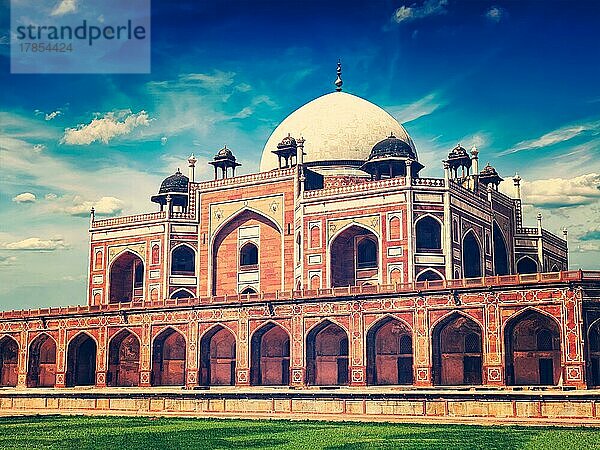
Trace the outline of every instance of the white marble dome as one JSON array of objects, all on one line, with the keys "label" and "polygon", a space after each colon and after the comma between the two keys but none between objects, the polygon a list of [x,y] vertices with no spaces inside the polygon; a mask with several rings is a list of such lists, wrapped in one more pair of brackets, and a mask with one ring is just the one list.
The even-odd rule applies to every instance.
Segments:
[{"label": "white marble dome", "polygon": [[414,143],[402,125],[382,108],[362,98],[343,92],[333,92],[314,99],[290,114],[274,131],[269,138],[263,150],[260,168],[261,172],[278,168],[278,158],[272,152],[288,133],[296,139],[301,137],[305,138],[304,151],[304,163],[311,167],[318,168],[339,169],[357,167],[367,160],[374,145],[392,134],[409,144],[416,151]]}]

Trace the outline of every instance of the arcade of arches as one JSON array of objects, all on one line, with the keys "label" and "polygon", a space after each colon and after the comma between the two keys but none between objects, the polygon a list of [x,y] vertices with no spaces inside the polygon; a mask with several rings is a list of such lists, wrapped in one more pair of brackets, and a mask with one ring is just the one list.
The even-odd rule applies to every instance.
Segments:
[{"label": "arcade of arches", "polygon": [[[246,322],[248,328],[241,331],[239,319],[216,322],[198,322],[197,332],[192,333],[188,325],[151,325],[147,334],[134,318],[131,327],[110,326],[104,335],[98,335],[94,329],[87,331],[71,329],[61,339],[56,331],[32,332],[28,345],[21,348],[20,337],[6,334],[0,337],[0,386],[49,387],[104,385],[118,387],[145,386],[222,386],[245,385],[261,386],[412,385],[420,386],[503,385],[525,386],[540,385],[554,386],[566,383],[568,363],[564,362],[578,351],[585,354],[586,383],[590,386],[600,386],[600,319],[593,322],[586,330],[587,344],[580,350],[572,346],[572,336],[563,336],[564,327],[561,307],[556,304],[539,310],[528,306],[515,311],[513,306],[501,313],[503,321],[492,326],[479,309],[448,307],[440,304],[429,312],[429,317],[423,321],[407,309],[399,314],[370,311],[358,319],[359,313],[335,314],[348,304],[357,312],[358,303],[345,301],[335,304],[308,304],[312,311],[333,312],[324,316],[311,315],[300,321],[277,318],[277,305],[271,320],[268,308],[253,306],[246,311],[262,311],[262,320],[255,315]],[[486,364],[492,359],[497,362],[492,372]],[[430,376],[423,382],[422,373],[425,368]],[[412,306],[419,297],[409,299]],[[379,301],[375,296],[371,305]]]}]

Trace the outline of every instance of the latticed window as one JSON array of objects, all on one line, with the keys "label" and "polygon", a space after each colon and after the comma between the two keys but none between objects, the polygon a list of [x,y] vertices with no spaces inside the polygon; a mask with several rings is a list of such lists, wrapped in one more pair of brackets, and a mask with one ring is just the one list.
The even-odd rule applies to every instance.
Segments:
[{"label": "latticed window", "polygon": [[551,331],[547,329],[540,329],[537,333],[536,337],[537,349],[539,351],[549,351],[553,350],[553,336]]},{"label": "latticed window", "polygon": [[400,354],[412,354],[412,340],[410,335],[406,334],[405,334],[401,336],[399,346]]},{"label": "latticed window", "polygon": [[465,353],[479,353],[481,350],[481,341],[479,335],[476,333],[470,333],[465,336]]}]

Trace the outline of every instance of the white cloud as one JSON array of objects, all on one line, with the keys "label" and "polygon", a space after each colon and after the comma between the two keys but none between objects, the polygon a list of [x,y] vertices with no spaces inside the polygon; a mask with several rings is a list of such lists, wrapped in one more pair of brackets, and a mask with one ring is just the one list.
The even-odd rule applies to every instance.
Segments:
[{"label": "white cloud", "polygon": [[557,129],[543,135],[537,138],[529,140],[525,140],[518,143],[511,149],[501,153],[498,155],[503,155],[526,150],[532,150],[550,146],[568,141],[583,134],[589,134],[593,136],[600,134],[600,120],[585,123],[568,125]]},{"label": "white cloud", "polygon": [[162,136],[160,140],[161,144],[161,145],[165,146],[168,140],[169,139],[165,136]]},{"label": "white cloud", "polygon": [[55,212],[65,213],[74,216],[85,217],[89,216],[93,207],[97,216],[107,216],[118,215],[122,213],[125,205],[123,201],[115,197],[103,197],[98,200],[86,200],[80,196],[50,197],[50,193],[46,198],[56,203],[50,209]]},{"label": "white cloud", "polygon": [[1,248],[8,250],[25,251],[29,250],[34,251],[52,251],[61,249],[65,249],[69,247],[63,238],[58,238],[44,239],[37,237],[32,237],[19,241],[1,244]]},{"label": "white cloud", "polygon": [[12,266],[17,259],[17,257],[15,256],[4,255],[0,255],[0,267],[5,267]]},{"label": "white cloud", "polygon": [[51,12],[50,14],[53,16],[61,16],[70,13],[77,12],[77,0],[60,0],[59,2]]},{"label": "white cloud", "polygon": [[45,114],[45,120],[48,121],[49,121],[57,117],[63,113],[59,110],[57,110],[50,113]]},{"label": "white cloud", "polygon": [[596,202],[600,202],[600,174],[596,173],[591,173],[568,179],[563,178],[543,179],[529,182],[524,180],[522,183],[522,189],[524,202],[540,207],[545,208],[571,207],[583,205],[588,205]]},{"label": "white cloud", "polygon": [[12,200],[13,202],[20,203],[32,203],[36,201],[36,197],[33,193],[25,192],[15,196]]},{"label": "white cloud", "polygon": [[409,6],[404,5],[394,11],[392,18],[392,22],[399,23],[412,21],[430,16],[447,14],[446,6],[448,5],[448,0],[426,0],[420,5],[415,3]]},{"label": "white cloud", "polygon": [[497,23],[503,20],[508,17],[508,14],[506,10],[500,7],[496,6],[491,6],[486,12],[484,16],[489,20]]},{"label": "white cloud", "polygon": [[48,200],[53,200],[59,197],[56,194],[52,193],[48,193],[45,195],[45,199]]},{"label": "white cloud", "polygon": [[63,137],[61,143],[73,145],[88,145],[94,142],[98,141],[106,144],[115,137],[129,134],[136,128],[140,126],[148,126],[151,120],[146,112],[142,110],[138,113],[132,113],[131,110],[124,110],[106,113],[103,117],[94,118],[89,124],[81,124],[74,128],[70,128],[66,129]]},{"label": "white cloud", "polygon": [[33,146],[33,150],[37,153],[39,153],[46,149],[46,145],[42,144],[36,144]]},{"label": "white cloud", "polygon": [[386,108],[400,123],[405,123],[410,122],[431,114],[441,107],[445,106],[446,102],[439,98],[439,94],[434,92],[427,95],[412,103],[395,106],[393,106]]}]

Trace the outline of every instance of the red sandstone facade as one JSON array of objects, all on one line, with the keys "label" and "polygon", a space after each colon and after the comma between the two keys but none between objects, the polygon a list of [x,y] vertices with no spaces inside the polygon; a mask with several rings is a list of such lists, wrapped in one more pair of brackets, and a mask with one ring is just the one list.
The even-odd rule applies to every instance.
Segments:
[{"label": "red sandstone facade", "polygon": [[444,178],[421,178],[416,153],[372,152],[361,176],[324,170],[302,161],[303,143],[290,138],[277,146],[280,168],[227,179],[227,170],[238,165],[228,148],[223,149],[212,164],[223,172],[223,178],[199,183],[178,173],[166,179],[154,201],[160,204],[160,212],[109,219],[90,221],[88,306],[5,312],[0,316],[0,385],[21,387],[112,386],[150,386],[289,385],[298,387],[343,385],[486,386],[538,385],[584,387],[600,385],[600,272],[568,271],[566,241],[542,229],[540,216],[536,228],[523,227],[520,201],[498,192],[499,177],[491,167],[470,175],[471,164],[476,167],[477,153],[469,157],[461,146],[450,152]]}]

